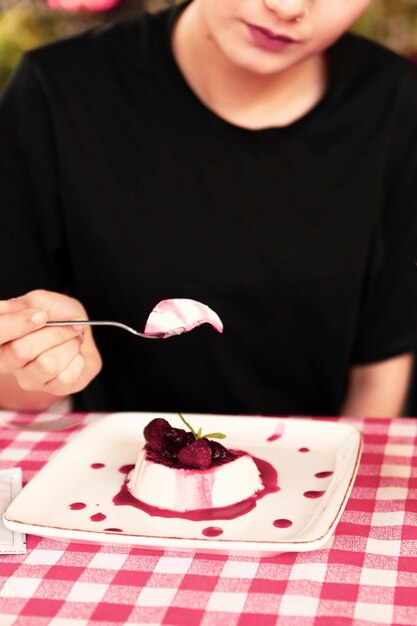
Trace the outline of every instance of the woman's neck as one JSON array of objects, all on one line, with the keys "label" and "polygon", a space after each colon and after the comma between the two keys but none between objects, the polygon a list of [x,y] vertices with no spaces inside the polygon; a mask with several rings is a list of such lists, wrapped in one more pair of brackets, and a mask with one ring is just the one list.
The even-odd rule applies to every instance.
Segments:
[{"label": "woman's neck", "polygon": [[316,105],[323,96],[327,81],[326,61],[324,55],[313,56],[278,73],[265,75],[252,72],[229,61],[202,26],[202,21],[194,10],[191,3],[181,14],[174,28],[172,44],[174,57],[187,83],[200,100],[211,110],[227,121],[246,128],[255,129],[277,126],[287,126],[302,117]]}]

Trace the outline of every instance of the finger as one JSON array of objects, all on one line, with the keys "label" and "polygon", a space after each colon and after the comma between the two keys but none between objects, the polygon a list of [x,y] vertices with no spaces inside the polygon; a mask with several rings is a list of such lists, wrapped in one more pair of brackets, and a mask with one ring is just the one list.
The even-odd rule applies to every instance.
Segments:
[{"label": "finger", "polygon": [[16,372],[16,377],[20,386],[27,391],[43,391],[48,383],[62,373],[79,353],[80,349],[80,342],[78,338],[74,338],[41,354],[22,369]]},{"label": "finger", "polygon": [[66,395],[70,393],[77,393],[86,387],[92,379],[96,377],[102,368],[102,359],[94,344],[87,348],[83,342],[80,348],[80,353],[76,355],[73,360],[63,372],[53,380],[45,386],[45,391],[57,395]]},{"label": "finger", "polygon": [[13,372],[21,369],[39,357],[53,348],[65,343],[77,336],[82,336],[83,331],[81,327],[66,326],[64,327],[44,327],[36,332],[7,343],[0,347],[0,371],[5,372]]},{"label": "finger", "polygon": [[0,315],[7,313],[12,313],[23,310],[28,308],[28,304],[25,302],[23,298],[14,298],[7,300],[0,300]]},{"label": "finger", "polygon": [[39,309],[26,309],[13,313],[7,313],[0,316],[0,345],[19,338],[37,330],[46,324],[47,318],[47,312]]},{"label": "finger", "polygon": [[78,353],[63,371],[54,379],[45,385],[44,391],[57,395],[65,395],[78,392],[86,386],[86,382],[84,374],[86,366],[86,362],[82,354]]}]

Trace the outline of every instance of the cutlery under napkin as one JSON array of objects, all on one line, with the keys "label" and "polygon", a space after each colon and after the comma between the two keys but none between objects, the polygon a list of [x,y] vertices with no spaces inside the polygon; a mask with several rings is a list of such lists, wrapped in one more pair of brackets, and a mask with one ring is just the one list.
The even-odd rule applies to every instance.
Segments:
[{"label": "cutlery under napkin", "polygon": [[25,534],[10,530],[3,524],[3,515],[9,505],[21,490],[22,486],[22,473],[20,468],[12,468],[5,470],[0,470],[0,554],[24,554],[26,551],[26,538]]}]

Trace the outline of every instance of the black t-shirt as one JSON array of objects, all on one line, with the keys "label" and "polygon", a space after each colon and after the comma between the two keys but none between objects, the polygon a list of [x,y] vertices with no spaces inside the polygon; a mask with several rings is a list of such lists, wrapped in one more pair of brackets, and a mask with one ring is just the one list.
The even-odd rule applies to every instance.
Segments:
[{"label": "black t-shirt", "polygon": [[141,330],[152,307],[162,299],[182,297],[203,301],[217,312],[225,325],[222,336],[206,324],[183,336],[161,341],[143,341],[116,329],[96,329],[95,336],[105,364],[101,375],[76,398],[76,408],[87,410],[136,410],[328,415],[339,413],[350,365],[377,361],[417,348],[417,277],[413,263],[417,258],[417,71],[407,61],[362,38],[345,34],[329,51],[329,82],[325,96],[307,115],[287,127],[248,130],[226,122],[205,107],[187,85],[172,56],[169,36],[178,7],[152,16],[141,16],[27,53],[2,98],[0,109],[0,297],[7,298],[38,288],[70,292],[85,305],[91,318],[119,320]]}]

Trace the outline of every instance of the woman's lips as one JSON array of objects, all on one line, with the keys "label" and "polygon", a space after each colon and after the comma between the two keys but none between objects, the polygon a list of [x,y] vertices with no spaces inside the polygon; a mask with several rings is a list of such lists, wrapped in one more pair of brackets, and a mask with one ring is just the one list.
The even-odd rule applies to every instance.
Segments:
[{"label": "woman's lips", "polygon": [[258,46],[271,51],[281,51],[286,49],[292,44],[297,43],[295,40],[288,36],[275,33],[265,28],[249,24],[248,27],[253,40]]}]

